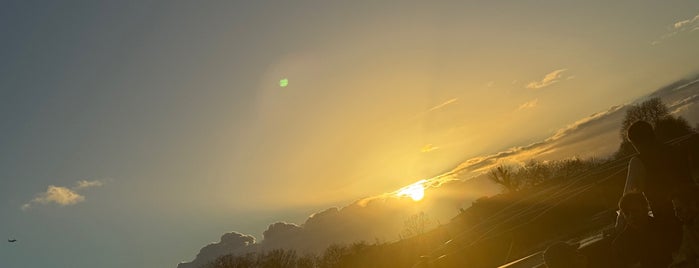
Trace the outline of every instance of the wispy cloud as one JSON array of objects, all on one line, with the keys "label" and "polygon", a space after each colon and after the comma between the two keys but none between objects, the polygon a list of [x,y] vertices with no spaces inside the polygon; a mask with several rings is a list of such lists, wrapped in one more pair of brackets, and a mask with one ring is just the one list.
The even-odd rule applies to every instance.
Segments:
[{"label": "wispy cloud", "polygon": [[518,110],[530,109],[536,107],[538,104],[538,99],[534,99],[534,100],[529,101],[519,106]]},{"label": "wispy cloud", "polygon": [[428,110],[428,112],[434,111],[442,108],[446,106],[456,102],[459,99],[457,98],[453,98],[433,107]]},{"label": "wispy cloud", "polygon": [[563,72],[567,71],[567,69],[560,69],[551,72],[545,75],[542,80],[538,81],[533,81],[526,85],[526,88],[531,89],[537,89],[549,86],[555,83],[559,82]]},{"label": "wispy cloud", "polygon": [[669,105],[668,107],[673,110],[670,114],[677,115],[688,110],[691,106],[696,104],[698,102],[699,98],[699,94],[695,94],[693,95],[688,97],[677,101]]},{"label": "wispy cloud", "polygon": [[674,23],[669,27],[668,32],[663,35],[657,40],[651,42],[651,45],[656,45],[667,39],[683,33],[690,32],[690,33],[699,30],[699,14],[698,14],[692,18],[681,20]]},{"label": "wispy cloud", "polygon": [[696,26],[696,23],[699,22],[699,14],[696,15],[696,16],[690,19],[688,19],[676,22],[673,24],[673,28],[679,30],[688,28],[694,26]]},{"label": "wispy cloud", "polygon": [[432,144],[428,144],[422,147],[421,152],[425,153],[434,151],[439,149],[439,147],[437,147]]},{"label": "wispy cloud", "polygon": [[21,210],[26,210],[37,204],[47,205],[53,203],[62,206],[74,205],[81,202],[85,201],[85,197],[77,192],[89,188],[102,186],[104,182],[96,180],[92,181],[82,180],[76,182],[75,186],[71,188],[63,187],[61,186],[49,185],[46,191],[41,193],[37,194],[35,198],[21,206]]},{"label": "wispy cloud", "polygon": [[104,183],[100,181],[96,180],[92,181],[81,180],[81,181],[76,182],[76,186],[73,188],[77,190],[84,189],[94,187],[98,187],[103,185]]}]

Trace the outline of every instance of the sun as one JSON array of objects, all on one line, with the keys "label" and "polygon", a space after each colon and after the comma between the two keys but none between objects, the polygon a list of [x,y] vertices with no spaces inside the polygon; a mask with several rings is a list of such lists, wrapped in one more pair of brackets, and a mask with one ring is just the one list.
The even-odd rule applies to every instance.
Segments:
[{"label": "sun", "polygon": [[423,184],[425,183],[425,180],[421,180],[417,182],[407,186],[397,191],[396,195],[400,197],[403,196],[407,196],[411,198],[411,199],[415,201],[419,201],[423,199],[424,197],[424,193],[425,189]]}]

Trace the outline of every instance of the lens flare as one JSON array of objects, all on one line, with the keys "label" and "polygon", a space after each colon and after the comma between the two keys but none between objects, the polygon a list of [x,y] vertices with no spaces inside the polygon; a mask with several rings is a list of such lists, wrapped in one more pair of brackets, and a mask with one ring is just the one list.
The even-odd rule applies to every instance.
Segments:
[{"label": "lens flare", "polygon": [[403,196],[407,196],[411,198],[411,199],[415,201],[419,201],[423,199],[424,197],[424,190],[425,190],[424,186],[425,180],[421,180],[417,182],[407,186],[401,189],[396,192],[396,196],[402,197]]}]

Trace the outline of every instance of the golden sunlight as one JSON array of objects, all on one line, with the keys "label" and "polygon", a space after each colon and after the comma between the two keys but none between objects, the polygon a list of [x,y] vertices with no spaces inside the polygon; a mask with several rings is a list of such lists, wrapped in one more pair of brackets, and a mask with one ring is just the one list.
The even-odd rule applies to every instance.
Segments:
[{"label": "golden sunlight", "polygon": [[396,196],[402,197],[403,196],[408,196],[415,201],[420,201],[424,196],[424,190],[425,190],[424,186],[425,180],[421,180],[413,184],[407,186],[401,189],[396,192]]}]

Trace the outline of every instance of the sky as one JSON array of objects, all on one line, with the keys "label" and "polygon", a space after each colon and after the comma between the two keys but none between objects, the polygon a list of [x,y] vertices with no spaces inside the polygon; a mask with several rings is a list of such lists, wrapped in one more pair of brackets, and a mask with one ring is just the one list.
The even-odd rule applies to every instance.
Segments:
[{"label": "sky", "polygon": [[[19,242],[0,245],[0,259],[10,267],[169,267],[191,259],[203,245],[218,239],[223,233],[234,231],[259,237],[272,221],[303,223],[311,214],[368,197],[377,196],[454,169],[464,161],[543,140],[585,117],[637,99],[667,84],[699,72],[699,1],[543,1],[347,1],[269,1],[241,2],[142,1],[49,3],[36,1],[6,1],[0,7],[0,216],[0,233]],[[280,87],[280,79],[288,79],[287,87]]]}]

